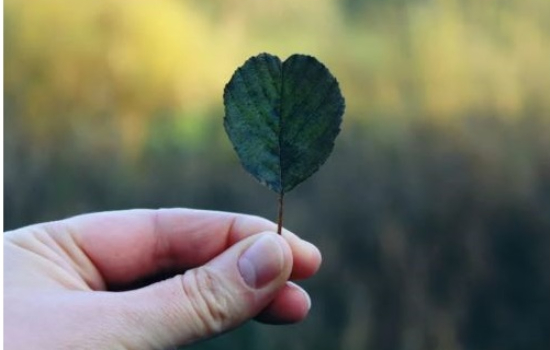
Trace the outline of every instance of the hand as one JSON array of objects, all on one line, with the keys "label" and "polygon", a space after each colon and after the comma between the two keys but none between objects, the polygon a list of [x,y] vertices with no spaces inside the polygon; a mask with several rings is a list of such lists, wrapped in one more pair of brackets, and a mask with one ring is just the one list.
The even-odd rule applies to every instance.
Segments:
[{"label": "hand", "polygon": [[282,236],[275,234],[276,224],[260,218],[236,214],[182,209],[137,210],[91,214],[27,227],[4,234],[4,344],[7,349],[164,349],[187,344],[222,333],[252,318],[267,323],[293,323],[305,318],[311,305],[307,293],[288,280],[307,278],[314,274],[320,265],[321,257],[318,249],[286,230]]}]

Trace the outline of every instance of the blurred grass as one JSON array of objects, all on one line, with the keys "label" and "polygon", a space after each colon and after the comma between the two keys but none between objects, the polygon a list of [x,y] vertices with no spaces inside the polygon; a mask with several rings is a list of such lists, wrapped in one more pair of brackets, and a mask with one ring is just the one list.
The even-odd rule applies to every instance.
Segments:
[{"label": "blurred grass", "polygon": [[240,167],[222,127],[222,90],[234,69],[250,56],[265,51],[284,57],[296,52],[316,55],[338,77],[348,104],[343,130],[333,155],[319,173],[288,196],[287,227],[321,246],[325,264],[317,277],[305,283],[315,300],[311,317],[301,325],[279,329],[255,324],[196,348],[289,349],[549,349],[550,279],[546,271],[550,249],[550,69],[550,2],[543,0],[478,1],[468,0],[367,0],[239,1],[126,1],[5,0],[5,136],[5,229],[90,211],[141,207],[184,206],[245,212],[275,218],[275,196],[255,182]]}]

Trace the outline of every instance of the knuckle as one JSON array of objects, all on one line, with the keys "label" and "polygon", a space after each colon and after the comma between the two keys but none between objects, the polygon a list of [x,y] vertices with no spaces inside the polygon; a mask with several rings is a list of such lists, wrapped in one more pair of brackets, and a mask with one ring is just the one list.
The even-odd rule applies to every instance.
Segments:
[{"label": "knuckle", "polygon": [[229,290],[225,286],[222,277],[206,267],[190,270],[181,276],[181,287],[186,300],[188,300],[187,307],[196,321],[196,332],[201,336],[216,334],[222,332],[230,323],[234,314],[234,301]]}]

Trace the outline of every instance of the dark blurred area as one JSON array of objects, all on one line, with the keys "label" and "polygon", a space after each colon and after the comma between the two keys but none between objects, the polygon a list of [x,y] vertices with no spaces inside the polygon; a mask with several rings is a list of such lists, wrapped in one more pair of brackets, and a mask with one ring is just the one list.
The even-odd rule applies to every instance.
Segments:
[{"label": "dark blurred area", "polygon": [[287,196],[285,226],[319,246],[325,259],[319,275],[304,283],[314,302],[309,319],[299,325],[276,327],[250,323],[237,331],[193,347],[197,349],[442,349],[550,349],[550,157],[550,2],[543,0],[484,1],[462,0],[377,0],[235,1],[123,1],[5,0],[4,162],[4,216],[5,230],[87,212],[143,207],[187,207],[244,212],[276,219],[276,197],[243,171],[223,130],[222,90],[233,71],[249,57],[265,50],[284,58],[295,51],[315,55],[328,66],[340,82],[349,107],[333,155],[318,173]]}]

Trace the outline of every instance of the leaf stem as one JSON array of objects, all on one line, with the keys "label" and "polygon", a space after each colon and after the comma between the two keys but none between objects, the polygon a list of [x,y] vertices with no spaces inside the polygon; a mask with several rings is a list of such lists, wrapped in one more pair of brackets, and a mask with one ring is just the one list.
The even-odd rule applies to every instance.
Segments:
[{"label": "leaf stem", "polygon": [[282,191],[279,193],[278,202],[278,226],[277,233],[281,235],[282,234],[283,216],[283,200],[284,194]]}]

